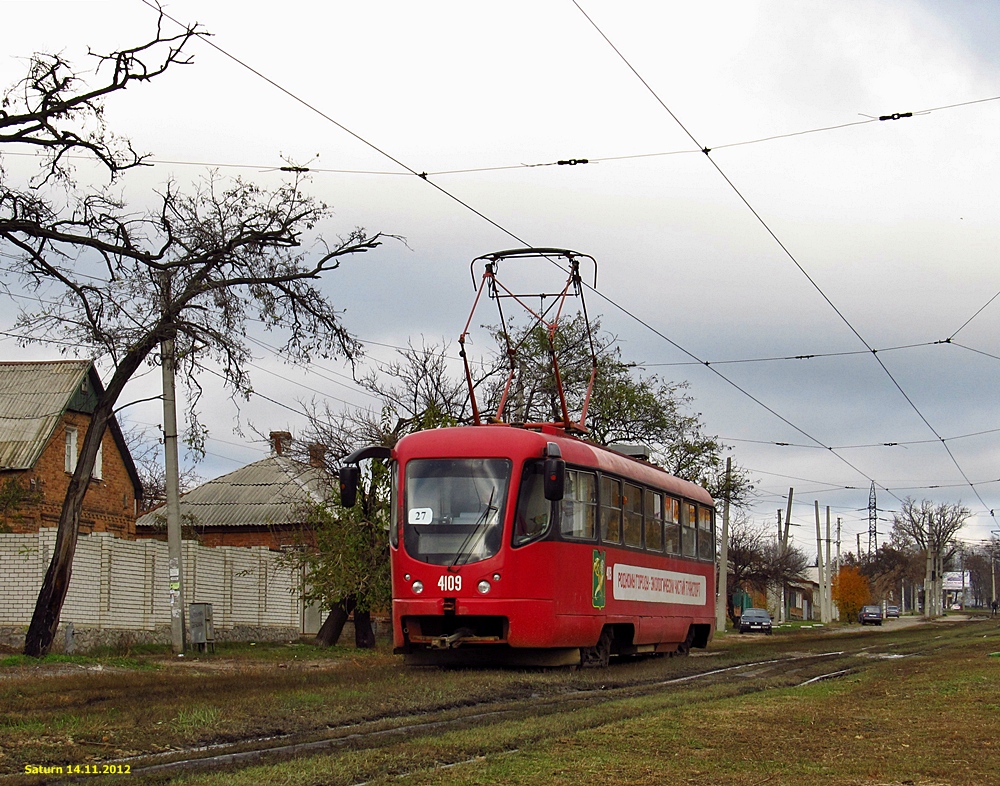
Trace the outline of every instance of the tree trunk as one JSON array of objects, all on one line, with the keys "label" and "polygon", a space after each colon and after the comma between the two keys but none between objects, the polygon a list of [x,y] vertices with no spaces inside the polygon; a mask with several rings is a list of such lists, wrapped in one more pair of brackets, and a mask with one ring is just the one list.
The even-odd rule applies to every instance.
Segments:
[{"label": "tree trunk", "polygon": [[371,614],[369,610],[361,611],[356,609],[354,613],[355,635],[355,646],[358,648],[373,649],[375,646],[375,636],[371,620]]},{"label": "tree trunk", "polygon": [[106,428],[113,402],[97,407],[93,415],[84,440],[74,473],[70,481],[61,511],[52,558],[45,575],[25,639],[24,654],[33,657],[42,657],[48,654],[57,632],[62,607],[70,584],[73,560],[78,539],[80,516],[99,448]]},{"label": "tree trunk", "polygon": [[78,538],[80,516],[100,446],[108,424],[113,416],[114,407],[125,385],[159,341],[155,334],[150,334],[145,341],[136,346],[122,358],[106,389],[97,395],[96,405],[84,438],[76,468],[68,486],[60,515],[53,555],[42,584],[25,640],[24,655],[42,657],[48,653],[57,632],[61,611],[70,583],[73,559]]},{"label": "tree trunk", "polygon": [[353,596],[341,601],[332,608],[316,637],[316,643],[320,646],[333,646],[337,644],[347,621],[355,605]]}]

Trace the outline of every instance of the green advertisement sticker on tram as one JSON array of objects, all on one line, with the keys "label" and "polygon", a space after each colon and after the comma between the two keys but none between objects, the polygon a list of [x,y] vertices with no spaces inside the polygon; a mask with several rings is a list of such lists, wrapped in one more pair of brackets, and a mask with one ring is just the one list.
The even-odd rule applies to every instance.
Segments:
[{"label": "green advertisement sticker on tram", "polygon": [[592,599],[594,608],[604,608],[606,601],[606,569],[605,554],[603,551],[595,549],[593,553],[592,576]]}]

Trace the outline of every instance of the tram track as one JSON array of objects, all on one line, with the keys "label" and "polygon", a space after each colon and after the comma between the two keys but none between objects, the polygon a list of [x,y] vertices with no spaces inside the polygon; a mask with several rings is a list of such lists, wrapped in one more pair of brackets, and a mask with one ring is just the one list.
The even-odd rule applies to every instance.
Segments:
[{"label": "tram track", "polygon": [[[678,706],[697,700],[698,689],[722,686],[721,694],[744,695],[777,689],[800,687],[824,680],[842,678],[869,668],[891,654],[879,655],[870,647],[851,647],[822,653],[802,653],[743,662],[716,668],[705,662],[705,668],[669,679],[645,679],[614,684],[614,666],[609,671],[609,683],[588,688],[575,688],[543,696],[533,692],[520,697],[384,716],[366,721],[296,734],[224,743],[119,760],[130,764],[132,775],[155,781],[165,780],[176,774],[239,767],[305,756],[381,748],[392,744],[453,731],[575,712],[583,707],[654,696],[670,688]],[[894,657],[916,655],[931,650],[924,642],[919,649],[895,647]]]}]

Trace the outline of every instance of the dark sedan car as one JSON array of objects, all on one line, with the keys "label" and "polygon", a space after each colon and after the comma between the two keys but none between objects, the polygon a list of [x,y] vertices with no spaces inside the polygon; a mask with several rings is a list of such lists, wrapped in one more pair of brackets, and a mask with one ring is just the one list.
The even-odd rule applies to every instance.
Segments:
[{"label": "dark sedan car", "polygon": [[859,615],[859,621],[862,625],[871,624],[881,626],[883,618],[880,606],[869,605],[863,607]]},{"label": "dark sedan car", "polygon": [[742,633],[757,631],[762,632],[768,635],[772,635],[772,621],[769,614],[766,610],[757,608],[749,608],[743,610],[740,618],[739,627],[739,632]]}]

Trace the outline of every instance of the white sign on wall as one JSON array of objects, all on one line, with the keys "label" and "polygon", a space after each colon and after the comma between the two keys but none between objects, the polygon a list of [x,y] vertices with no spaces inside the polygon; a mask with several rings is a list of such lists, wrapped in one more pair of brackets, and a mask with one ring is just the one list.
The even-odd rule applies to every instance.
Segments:
[{"label": "white sign on wall", "polygon": [[612,580],[612,596],[618,600],[696,605],[704,605],[707,601],[707,583],[705,577],[696,575],[635,566],[620,563],[614,565]]}]

